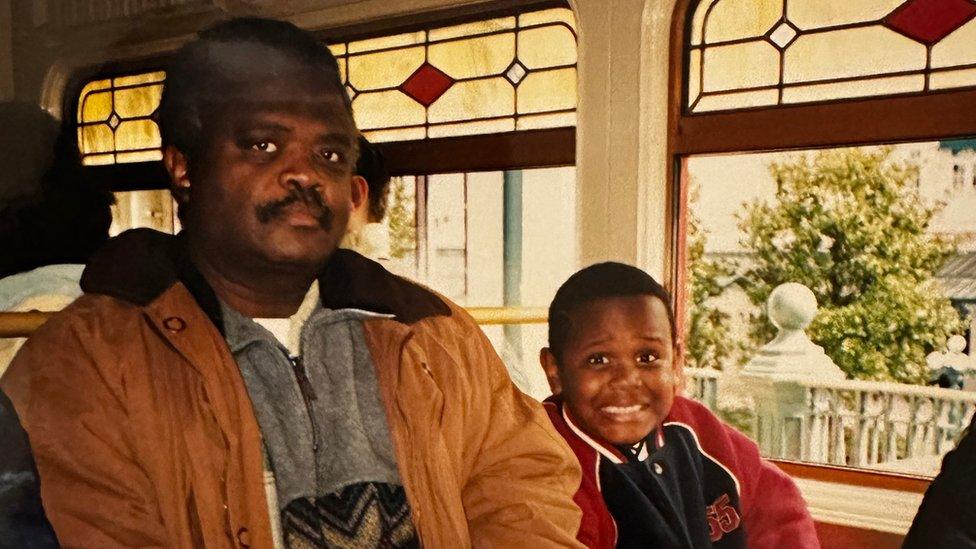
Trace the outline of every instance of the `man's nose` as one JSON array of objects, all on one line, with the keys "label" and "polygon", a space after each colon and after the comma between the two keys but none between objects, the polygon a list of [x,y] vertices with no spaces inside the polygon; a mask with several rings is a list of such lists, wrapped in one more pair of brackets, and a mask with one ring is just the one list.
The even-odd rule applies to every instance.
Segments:
[{"label": "man's nose", "polygon": [[318,177],[310,154],[303,151],[295,151],[286,158],[286,162],[279,176],[279,183],[283,188],[291,190],[297,187],[303,188],[307,188],[315,186],[319,184]]}]

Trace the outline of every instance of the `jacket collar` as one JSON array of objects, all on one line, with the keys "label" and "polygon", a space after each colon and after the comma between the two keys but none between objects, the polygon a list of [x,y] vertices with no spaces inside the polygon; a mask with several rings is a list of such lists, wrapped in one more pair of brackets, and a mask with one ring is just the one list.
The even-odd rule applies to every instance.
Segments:
[{"label": "jacket collar", "polygon": [[[109,240],[91,259],[82,276],[81,287],[87,293],[105,294],[141,306],[148,305],[175,283],[182,282],[218,328],[222,328],[220,303],[212,289],[190,260],[184,238],[148,229],[133,229]],[[338,249],[330,257],[319,278],[322,306],[328,309],[359,309],[393,315],[402,323],[411,324],[432,316],[451,316],[450,308],[440,297],[425,288],[390,273],[377,263],[349,250]]]}]

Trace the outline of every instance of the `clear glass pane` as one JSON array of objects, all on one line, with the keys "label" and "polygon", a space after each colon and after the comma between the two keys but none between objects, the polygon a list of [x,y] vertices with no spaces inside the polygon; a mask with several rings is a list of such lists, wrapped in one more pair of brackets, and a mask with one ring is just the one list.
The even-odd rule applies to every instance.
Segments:
[{"label": "clear glass pane", "polygon": [[162,160],[163,155],[162,150],[158,149],[157,150],[126,152],[120,152],[116,154],[116,163],[144,162],[149,161],[157,161]]},{"label": "clear glass pane", "polygon": [[976,19],[973,19],[937,43],[932,48],[932,67],[943,67],[976,64],[976,26]]},{"label": "clear glass pane", "polygon": [[144,73],[117,77],[113,79],[113,85],[116,87],[141,85],[151,83],[158,83],[164,81],[166,72],[160,71]]},{"label": "clear glass pane", "polygon": [[84,156],[82,160],[82,164],[88,166],[103,165],[107,165],[115,163],[115,159],[114,154],[98,154],[96,155],[92,155]]},{"label": "clear glass pane", "polygon": [[568,68],[528,74],[518,87],[517,109],[520,114],[568,109],[575,109],[577,100],[576,87],[576,68]]},{"label": "clear glass pane", "polygon": [[788,17],[791,22],[802,29],[812,29],[831,26],[874,21],[882,19],[900,5],[904,4],[906,0],[788,0]]},{"label": "clear glass pane", "polygon": [[930,76],[930,89],[945,89],[963,87],[976,86],[976,68],[968,69],[934,73]]},{"label": "clear glass pane", "polygon": [[172,197],[168,190],[149,190],[145,191],[120,192],[115,193],[116,204],[112,206],[113,221],[109,233],[114,236],[126,230],[139,227],[150,228],[169,233],[174,233],[174,222],[175,214]]},{"label": "clear glass pane", "polygon": [[518,118],[515,129],[520,130],[551,128],[562,127],[573,127],[576,125],[577,117],[575,112],[567,113],[540,114],[532,115],[523,115]]},{"label": "clear glass pane", "polygon": [[703,91],[707,92],[776,85],[780,79],[778,75],[780,56],[778,50],[770,43],[762,41],[733,45],[713,47],[705,50],[704,57]]},{"label": "clear glass pane", "polygon": [[376,143],[383,142],[404,141],[425,139],[426,135],[426,130],[421,126],[416,128],[405,128],[389,130],[380,130],[362,131],[363,135],[371,141]]},{"label": "clear glass pane", "polygon": [[691,105],[698,97],[701,92],[701,50],[696,49],[689,52],[689,64],[687,80],[688,84],[688,104]]},{"label": "clear glass pane", "polygon": [[123,118],[145,117],[151,115],[159,105],[161,98],[163,87],[162,85],[152,85],[133,88],[129,88],[115,91],[115,110],[118,115]]},{"label": "clear glass pane", "polygon": [[485,80],[475,80],[456,83],[433,104],[428,109],[429,122],[433,123],[478,118],[484,118],[510,115],[514,114],[514,89],[510,82],[504,78],[494,78]]},{"label": "clear glass pane", "polygon": [[390,48],[397,48],[415,45],[424,43],[425,37],[425,31],[414,32],[368,39],[348,43],[348,53],[355,53],[366,52]]},{"label": "clear glass pane", "polygon": [[349,83],[361,92],[367,90],[399,86],[424,63],[424,47],[419,47],[354,56],[348,59],[349,69]]},{"label": "clear glass pane", "polygon": [[519,26],[523,28],[534,25],[538,25],[555,22],[563,23],[575,30],[576,26],[575,16],[571,9],[561,8],[552,9],[537,11],[519,15]]},{"label": "clear glass pane", "polygon": [[464,40],[447,42],[431,45],[428,52],[428,59],[430,63],[454,79],[470,78],[487,75],[500,74],[510,66],[515,57],[515,36],[510,34],[486,36]]},{"label": "clear glass pane", "polygon": [[336,44],[332,44],[328,45],[329,50],[333,53],[334,56],[341,56],[347,53],[346,43],[338,43]]},{"label": "clear glass pane", "polygon": [[431,126],[428,130],[428,137],[433,138],[457,136],[508,132],[516,129],[514,119],[510,118],[503,118],[505,119],[482,121],[457,123],[451,124]]},{"label": "clear glass pane", "polygon": [[134,120],[121,123],[116,130],[116,144],[117,150],[122,151],[137,149],[152,148],[157,148],[161,146],[161,139],[157,125],[152,120]]},{"label": "clear glass pane", "polygon": [[705,22],[705,29],[704,38],[706,43],[712,43],[749,38],[761,37],[774,27],[780,20],[783,14],[783,0],[722,0],[714,5]]},{"label": "clear glass pane", "polygon": [[703,96],[693,108],[693,112],[701,112],[756,107],[774,105],[778,102],[778,91],[774,89],[772,90],[764,90],[744,92],[728,93],[707,96]]},{"label": "clear glass pane", "polygon": [[705,17],[708,13],[711,6],[723,0],[701,0],[698,5],[693,16],[691,27],[691,33],[690,44],[695,46],[702,44]]},{"label": "clear glass pane", "polygon": [[114,134],[109,126],[102,124],[85,126],[78,129],[79,137],[79,148],[81,153],[85,154],[107,152],[111,152],[115,149],[114,140]]},{"label": "clear glass pane", "polygon": [[392,91],[364,93],[357,96],[353,101],[353,110],[357,125],[362,131],[393,126],[421,125],[425,123],[425,111],[422,105],[397,90]]},{"label": "clear glass pane", "polygon": [[523,31],[519,33],[518,57],[520,62],[530,69],[573,64],[577,62],[576,40],[571,31],[564,27],[542,27]]},{"label": "clear glass pane", "polygon": [[830,84],[810,85],[786,88],[783,93],[783,103],[796,103],[829,100],[833,99],[916,92],[924,90],[924,75],[911,75],[906,76],[859,80]]},{"label": "clear glass pane", "polygon": [[538,359],[540,349],[548,345],[548,327],[546,323],[493,325],[482,326],[482,329],[505,364],[514,383],[521,391],[538,400],[543,400],[551,394],[547,379]]},{"label": "clear glass pane", "polygon": [[496,32],[515,28],[515,17],[502,17],[504,18],[489,19],[466,24],[459,25],[429,30],[429,39],[431,42],[480,34]]},{"label": "clear glass pane", "polygon": [[105,92],[91,93],[83,96],[79,108],[79,122],[99,122],[107,120],[112,112],[112,92],[106,90]]},{"label": "clear glass pane", "polygon": [[820,34],[800,36],[785,52],[784,78],[785,82],[803,82],[815,80],[881,74],[891,72],[924,69],[926,61],[926,48],[921,44],[884,27],[875,27],[849,29]]}]

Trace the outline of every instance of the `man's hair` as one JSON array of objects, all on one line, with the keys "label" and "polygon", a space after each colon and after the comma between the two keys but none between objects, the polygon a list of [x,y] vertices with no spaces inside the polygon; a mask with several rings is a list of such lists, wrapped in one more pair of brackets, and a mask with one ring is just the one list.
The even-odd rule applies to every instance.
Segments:
[{"label": "man's hair", "polygon": [[660,299],[666,308],[672,341],[675,341],[675,326],[670,294],[652,277],[636,267],[616,262],[605,262],[592,265],[577,272],[559,287],[549,308],[548,319],[549,348],[561,366],[562,356],[572,331],[574,320],[586,321],[583,319],[574,319],[573,315],[580,306],[599,300],[616,297],[642,296],[646,295]]},{"label": "man's hair", "polygon": [[68,128],[63,131],[54,118],[34,104],[11,102],[0,104],[0,143],[8,154],[0,154],[4,169],[0,176],[0,239],[5,251],[0,256],[0,278],[47,265],[63,263],[85,263],[91,254],[108,239],[111,215],[112,194],[88,179],[81,167],[78,150]]},{"label": "man's hair", "polygon": [[[198,153],[206,138],[206,126],[204,119],[216,104],[226,103],[227,97],[241,92],[240,83],[261,83],[280,75],[278,71],[281,58],[274,58],[268,54],[274,52],[287,58],[308,69],[308,80],[323,83],[340,97],[347,112],[351,115],[351,103],[341,81],[337,61],[327,47],[309,33],[288,22],[257,18],[238,18],[219,23],[199,33],[198,38],[182,47],[169,61],[166,68],[167,74],[159,111],[159,123],[163,145],[172,145],[191,158]],[[241,60],[229,67],[227,55],[214,55],[218,48],[232,44],[266,46],[264,52],[258,49],[247,51],[251,56]],[[256,58],[263,54],[269,58]]]},{"label": "man's hair", "polygon": [[370,222],[379,222],[384,218],[387,209],[390,178],[382,152],[364,137],[359,137],[359,157],[356,168],[355,173],[365,179],[369,188],[368,201],[368,216]]}]

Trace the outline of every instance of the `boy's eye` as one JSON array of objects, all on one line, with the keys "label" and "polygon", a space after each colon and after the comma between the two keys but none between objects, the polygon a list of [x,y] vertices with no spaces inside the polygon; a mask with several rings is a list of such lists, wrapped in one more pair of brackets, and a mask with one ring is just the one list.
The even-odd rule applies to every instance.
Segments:
[{"label": "boy's eye", "polygon": [[642,353],[637,356],[637,364],[650,364],[656,361],[658,358],[657,356],[651,353]]},{"label": "boy's eye", "polygon": [[586,361],[588,365],[598,365],[609,364],[609,359],[605,355],[601,354],[594,354],[587,357]]},{"label": "boy's eye", "polygon": [[251,144],[250,147],[251,150],[263,152],[270,153],[276,152],[278,149],[276,144],[272,142],[268,141],[258,141]]}]

